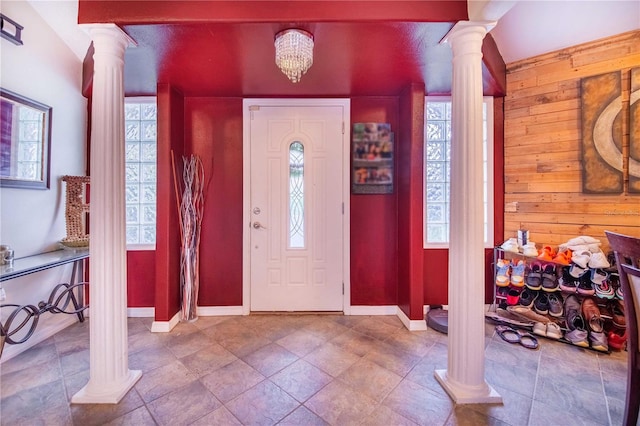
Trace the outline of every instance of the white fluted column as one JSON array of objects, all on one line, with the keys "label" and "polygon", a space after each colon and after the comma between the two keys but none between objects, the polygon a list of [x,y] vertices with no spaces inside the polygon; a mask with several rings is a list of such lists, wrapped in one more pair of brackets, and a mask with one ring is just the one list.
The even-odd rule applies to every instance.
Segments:
[{"label": "white fluted column", "polygon": [[127,294],[126,269],[124,141],[124,87],[123,83],[124,53],[131,40],[120,28],[112,24],[87,25],[94,45],[94,70],[92,100],[90,218],[90,379],[86,386],[72,397],[71,403],[118,403],[141,376],[141,372],[128,369]]},{"label": "white fluted column", "polygon": [[436,370],[436,378],[456,403],[476,403],[501,402],[501,398],[486,382],[484,376],[485,349],[484,306],[485,293],[484,274],[483,152],[482,73],[482,40],[493,23],[461,21],[456,24],[445,39],[452,47],[453,55],[452,102],[451,185],[449,262],[448,319],[448,370]]}]

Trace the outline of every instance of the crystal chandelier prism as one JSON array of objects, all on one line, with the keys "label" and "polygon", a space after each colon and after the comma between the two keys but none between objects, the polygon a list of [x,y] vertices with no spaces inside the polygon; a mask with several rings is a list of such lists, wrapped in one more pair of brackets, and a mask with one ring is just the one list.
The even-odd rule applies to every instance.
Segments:
[{"label": "crystal chandelier prism", "polygon": [[294,83],[299,82],[302,75],[306,73],[313,63],[313,50],[314,46],[313,35],[306,31],[298,29],[287,29],[276,34],[275,39],[275,62],[282,72]]}]

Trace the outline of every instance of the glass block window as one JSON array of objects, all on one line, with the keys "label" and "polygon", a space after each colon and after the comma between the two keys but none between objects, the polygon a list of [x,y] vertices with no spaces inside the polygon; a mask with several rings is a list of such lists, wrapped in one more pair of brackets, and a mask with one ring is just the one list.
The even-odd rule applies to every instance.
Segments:
[{"label": "glass block window", "polygon": [[[448,247],[450,228],[449,224],[450,212],[451,109],[451,98],[427,97],[425,105],[425,117],[424,176],[425,180],[424,191],[424,248],[444,248]],[[484,165],[483,169],[484,219],[484,239],[486,247],[493,247],[493,202],[492,198],[493,190],[493,133],[487,130],[493,128],[492,103],[492,98],[486,97],[483,103],[483,157]]]},{"label": "glass block window", "polygon": [[17,165],[17,178],[28,180],[41,180],[43,171],[40,162],[43,147],[41,142],[43,138],[44,127],[43,118],[43,114],[39,111],[25,107],[20,107],[18,115],[18,125],[19,131]]},{"label": "glass block window", "polygon": [[301,143],[296,141],[291,144],[289,148],[289,248],[304,248],[304,147]]},{"label": "glass block window", "polygon": [[157,166],[156,162],[157,154],[157,108],[155,98],[148,98],[126,98],[125,103],[125,184],[126,220],[126,240],[128,245],[145,244],[155,244],[156,234],[156,194]]}]

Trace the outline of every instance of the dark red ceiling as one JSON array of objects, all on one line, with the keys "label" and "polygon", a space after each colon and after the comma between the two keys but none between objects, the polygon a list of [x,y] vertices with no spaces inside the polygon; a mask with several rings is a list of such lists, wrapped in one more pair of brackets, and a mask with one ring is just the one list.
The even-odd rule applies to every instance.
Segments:
[{"label": "dark red ceiling", "polygon": [[[120,25],[139,45],[127,50],[125,61],[125,88],[127,95],[156,93],[156,83],[169,83],[188,96],[315,96],[355,96],[398,95],[410,82],[424,82],[429,94],[449,93],[451,81],[451,49],[439,43],[457,20],[466,19],[466,1],[293,1],[287,2],[257,1],[113,1],[79,0],[79,23],[112,22]],[[293,27],[302,28],[315,34],[314,65],[298,84],[292,84],[274,63],[274,35],[280,30]],[[496,90],[495,74],[485,67],[485,90]]]}]

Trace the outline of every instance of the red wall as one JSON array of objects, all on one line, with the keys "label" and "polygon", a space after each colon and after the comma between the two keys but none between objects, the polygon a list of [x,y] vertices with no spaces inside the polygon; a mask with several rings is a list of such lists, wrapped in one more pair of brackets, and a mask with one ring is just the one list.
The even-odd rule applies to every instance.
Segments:
[{"label": "red wall", "polygon": [[186,98],[185,107],[185,152],[196,154],[202,159],[205,170],[205,178],[208,182],[206,191],[200,250],[200,283],[199,306],[242,306],[242,237],[243,155],[242,98]]},{"label": "red wall", "polygon": [[180,175],[179,161],[184,150],[184,99],[182,95],[170,86],[166,84],[159,84],[157,97],[158,111],[157,185],[157,216],[156,255],[155,320],[160,321],[169,321],[180,309],[180,276],[179,272],[180,258],[180,240],[178,212],[172,169],[172,151],[176,161],[176,167],[179,179]]},{"label": "red wall", "polygon": [[156,251],[127,251],[127,307],[151,307],[155,305],[156,266]]},{"label": "red wall", "polygon": [[[397,303],[398,280],[398,266],[397,197],[398,191],[397,184],[392,194],[354,194],[350,195],[351,215],[350,221],[351,231],[351,305],[393,305]],[[368,97],[364,98],[351,98],[351,123],[366,122],[375,122],[390,123],[392,131],[396,134],[394,139],[398,142],[399,121],[398,97]],[[396,177],[398,164],[396,159]]]}]

